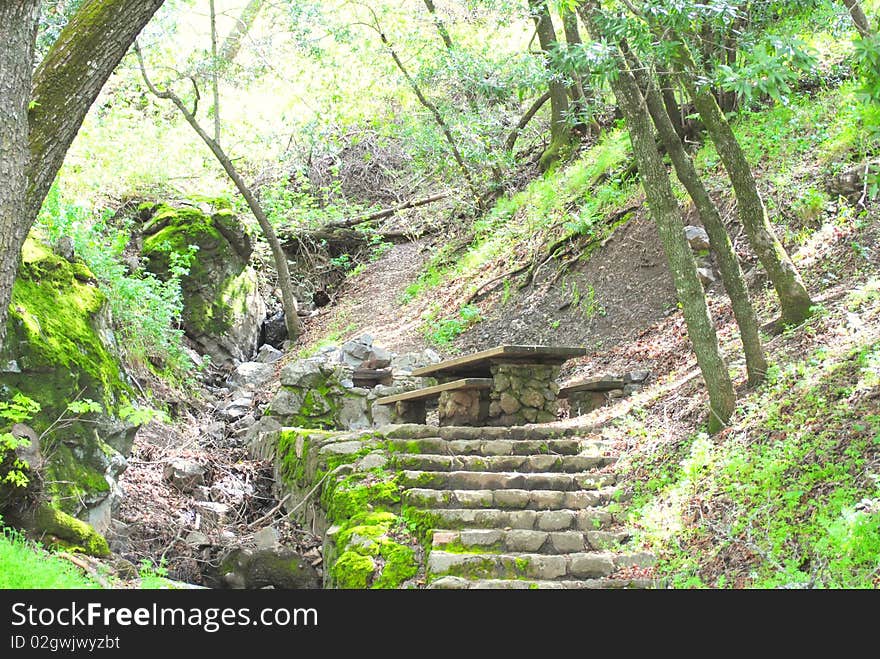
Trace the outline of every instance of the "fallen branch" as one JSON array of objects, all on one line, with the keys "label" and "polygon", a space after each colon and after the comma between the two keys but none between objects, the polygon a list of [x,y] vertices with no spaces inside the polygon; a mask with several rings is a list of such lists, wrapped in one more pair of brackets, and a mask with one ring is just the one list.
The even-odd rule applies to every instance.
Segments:
[{"label": "fallen branch", "polygon": [[111,589],[111,584],[99,573],[97,569],[84,559],[75,555],[65,552],[58,552],[54,555],[65,560],[82,570],[89,576],[99,583],[103,589]]},{"label": "fallen branch", "polygon": [[399,205],[354,218],[329,222],[322,227],[322,230],[341,228],[350,228],[364,223],[389,217],[402,211],[423,206],[437,202],[448,198],[448,193],[439,193],[426,198],[407,202]]}]

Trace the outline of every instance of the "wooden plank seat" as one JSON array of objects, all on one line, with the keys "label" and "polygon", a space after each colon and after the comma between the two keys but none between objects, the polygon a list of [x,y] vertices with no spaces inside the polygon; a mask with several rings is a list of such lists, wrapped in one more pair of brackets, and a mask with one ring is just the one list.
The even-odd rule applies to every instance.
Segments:
[{"label": "wooden plank seat", "polygon": [[455,381],[423,388],[380,398],[376,402],[381,405],[386,405],[404,401],[410,401],[425,400],[439,395],[444,392],[457,390],[478,389],[489,389],[492,385],[492,378],[464,378]]},{"label": "wooden plank seat", "polygon": [[427,415],[426,400],[440,396],[439,420],[441,425],[477,425],[485,418],[488,408],[488,400],[483,391],[491,389],[493,382],[492,378],[464,378],[449,382],[379,398],[376,402],[380,405],[396,405],[396,416],[399,422],[425,424]]},{"label": "wooden plank seat", "polygon": [[570,395],[585,392],[606,392],[618,389],[623,389],[626,383],[624,379],[612,376],[598,376],[574,383],[560,388],[558,398],[568,398]]}]

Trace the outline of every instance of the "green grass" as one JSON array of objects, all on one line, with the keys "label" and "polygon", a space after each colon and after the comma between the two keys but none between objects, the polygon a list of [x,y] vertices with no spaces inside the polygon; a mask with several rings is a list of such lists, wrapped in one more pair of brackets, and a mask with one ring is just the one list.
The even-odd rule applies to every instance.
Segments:
[{"label": "green grass", "polygon": [[[741,402],[736,423],[722,442],[698,432],[660,456],[643,455],[636,460],[650,477],[638,483],[630,519],[642,529],[641,537],[662,557],[658,569],[677,587],[731,587],[770,588],[795,584],[829,588],[877,588],[880,580],[880,479],[871,477],[870,463],[880,452],[880,415],[874,402],[880,385],[880,342],[871,341],[837,356],[823,346],[804,359],[771,369],[768,383]],[[726,576],[719,582],[711,576],[721,569]]]},{"label": "green grass", "polygon": [[84,575],[68,562],[51,554],[38,545],[27,541],[17,532],[5,527],[0,535],[0,589],[94,589],[100,587],[95,581]]}]

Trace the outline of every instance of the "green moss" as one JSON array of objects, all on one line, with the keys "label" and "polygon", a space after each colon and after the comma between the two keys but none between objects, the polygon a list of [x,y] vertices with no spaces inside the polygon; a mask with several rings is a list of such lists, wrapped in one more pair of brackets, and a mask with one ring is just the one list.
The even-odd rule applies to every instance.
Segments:
[{"label": "green moss", "polygon": [[47,417],[57,418],[79,394],[98,400],[109,410],[114,410],[130,391],[122,380],[118,363],[105,346],[95,328],[96,317],[104,306],[105,298],[97,287],[83,283],[76,278],[74,265],[55,255],[33,238],[29,237],[22,252],[22,264],[13,289],[8,325],[8,358],[15,358],[23,373],[5,373],[0,376],[0,383],[39,402]]},{"label": "green moss", "polygon": [[404,506],[401,512],[401,516],[410,533],[415,536],[424,547],[430,548],[432,543],[433,530],[444,526],[442,520],[438,514],[410,506]]},{"label": "green moss", "polygon": [[35,522],[38,531],[56,536],[62,546],[70,550],[77,550],[95,556],[106,556],[110,554],[106,539],[88,524],[44,503],[39,508],[35,516]]},{"label": "green moss", "polygon": [[322,496],[322,501],[330,519],[337,520],[349,519],[361,512],[385,508],[398,505],[400,501],[400,488],[395,479],[378,479],[374,473],[359,473],[347,476],[326,487]]},{"label": "green moss", "polygon": [[418,572],[418,566],[415,553],[412,548],[386,539],[380,545],[380,554],[385,563],[380,574],[373,583],[373,587],[379,589],[391,589],[398,588],[406,581],[414,577]]},{"label": "green moss", "polygon": [[[91,496],[108,492],[110,487],[103,474],[87,464],[83,459],[78,458],[68,446],[62,443],[51,446],[52,459],[47,463],[45,475],[46,491],[54,506],[67,513],[76,514],[81,506],[81,501]],[[85,448],[94,450],[99,447],[92,445]]]},{"label": "green moss", "polygon": [[337,587],[344,589],[366,589],[371,581],[376,568],[373,558],[351,551],[345,551],[331,567],[331,574]]}]

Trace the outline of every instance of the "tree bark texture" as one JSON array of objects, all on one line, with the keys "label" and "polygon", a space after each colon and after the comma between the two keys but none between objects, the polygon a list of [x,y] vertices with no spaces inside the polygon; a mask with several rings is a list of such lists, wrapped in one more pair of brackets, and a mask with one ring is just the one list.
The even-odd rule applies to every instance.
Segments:
[{"label": "tree bark texture", "polygon": [[787,324],[799,324],[809,317],[812,302],[798,271],[776,235],[770,223],[750,165],[730,125],[710,89],[698,85],[696,79],[696,65],[685,45],[681,50],[679,73],[682,82],[697,110],[715,146],[733,185],[737,201],[738,213],[750,243],[766,271],[779,297],[782,321]]},{"label": "tree bark texture", "polygon": [[[571,141],[571,135],[567,122],[567,117],[569,109],[567,84],[551,69],[548,60],[547,67],[550,78],[549,86],[551,109],[551,143],[541,159],[541,169],[547,169],[559,159],[560,153]],[[545,55],[551,52],[556,46],[557,38],[548,6],[547,0],[528,0],[531,14],[536,26],[536,30],[541,48]]]},{"label": "tree bark texture", "polygon": [[846,6],[861,37],[864,38],[872,35],[873,31],[859,0],[843,0],[843,4]]},{"label": "tree bark texture", "polygon": [[141,31],[165,0],[87,0],[64,29],[50,51],[35,72],[32,97],[30,147],[32,158],[28,173],[29,184],[27,204],[27,221],[32,224],[73,140],[78,132],[86,115],[108,79]]},{"label": "tree bark texture", "polygon": [[252,27],[264,4],[264,0],[251,0],[242,12],[240,16],[237,20],[236,25],[227,37],[221,47],[219,57],[221,61],[228,62],[233,62],[240,51],[243,40]]},{"label": "tree bark texture", "polygon": [[[692,345],[707,388],[710,400],[709,430],[715,432],[728,421],[735,407],[735,393],[720,348],[691,250],[684,233],[684,223],[662,158],[658,150],[645,101],[629,68],[618,50],[616,58],[620,74],[611,82],[612,90],[626,122],[643,189],[665,251]],[[594,17],[597,7],[595,2],[588,2],[578,8],[584,21],[596,38],[602,37]]]},{"label": "tree bark texture", "polygon": [[665,108],[657,87],[634,53],[624,50],[631,65],[631,69],[643,92],[648,109],[661,140],[674,166],[677,176],[693,201],[708,235],[711,247],[716,256],[723,283],[729,295],[743,344],[749,384],[753,386],[763,381],[767,370],[767,362],[760,336],[758,322],[739,263],[728,234],[716,206],[712,201]]},{"label": "tree bark texture", "polygon": [[39,0],[4,0],[0,5],[0,97],[0,352],[4,348],[7,321],[12,289],[17,271],[21,249],[31,225],[24,221],[27,186],[27,168],[30,157],[28,142],[29,129],[28,106],[30,98],[36,33],[40,4]]}]

